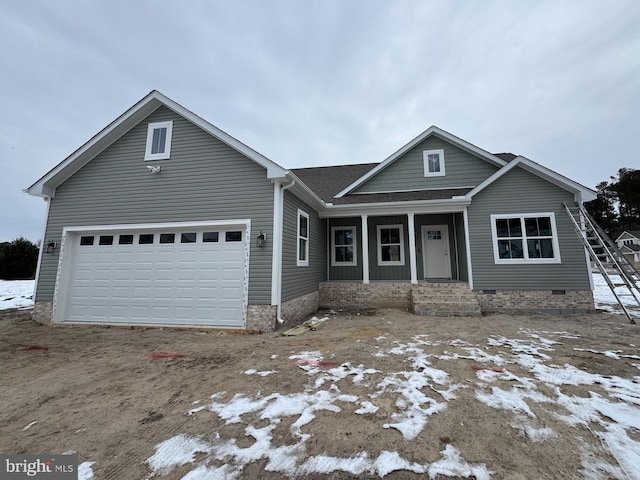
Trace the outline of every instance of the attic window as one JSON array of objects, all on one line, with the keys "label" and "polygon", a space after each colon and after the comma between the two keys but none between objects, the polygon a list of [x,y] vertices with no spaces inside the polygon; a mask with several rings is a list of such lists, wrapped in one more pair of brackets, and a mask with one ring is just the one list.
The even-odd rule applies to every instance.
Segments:
[{"label": "attic window", "polygon": [[438,149],[436,150],[427,150],[423,151],[424,173],[424,177],[437,176],[445,176],[445,166],[444,149]]},{"label": "attic window", "polygon": [[152,160],[169,159],[170,155],[172,131],[172,121],[165,122],[149,123],[148,128],[145,156],[145,160]]}]

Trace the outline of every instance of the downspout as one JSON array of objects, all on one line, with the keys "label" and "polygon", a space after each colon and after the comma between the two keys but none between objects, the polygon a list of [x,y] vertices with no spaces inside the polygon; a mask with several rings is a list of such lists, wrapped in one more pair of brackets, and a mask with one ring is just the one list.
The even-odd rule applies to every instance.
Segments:
[{"label": "downspout", "polygon": [[282,314],[282,263],[283,241],[283,221],[284,199],[284,191],[294,186],[296,182],[293,179],[290,184],[284,186],[278,181],[274,181],[274,213],[272,271],[272,305],[276,305],[276,316],[278,323],[283,323]]}]

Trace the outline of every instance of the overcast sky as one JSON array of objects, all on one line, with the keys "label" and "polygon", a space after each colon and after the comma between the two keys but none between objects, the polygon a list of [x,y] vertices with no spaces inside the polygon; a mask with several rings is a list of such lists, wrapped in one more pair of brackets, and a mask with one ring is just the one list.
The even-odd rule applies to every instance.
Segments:
[{"label": "overcast sky", "polygon": [[0,242],[23,236],[35,242],[41,238],[46,202],[21,192],[154,88],[286,168],[381,161],[433,124],[488,151],[518,153],[592,188],[622,167],[640,168],[637,141],[640,135],[640,1],[601,0],[551,1],[428,1],[325,0],[179,1],[1,0],[0,5],[0,99]]}]

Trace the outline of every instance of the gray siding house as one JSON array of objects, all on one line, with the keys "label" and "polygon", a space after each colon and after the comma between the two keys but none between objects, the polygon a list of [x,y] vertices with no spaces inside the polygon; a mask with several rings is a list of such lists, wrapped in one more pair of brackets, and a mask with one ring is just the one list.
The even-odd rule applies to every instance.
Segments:
[{"label": "gray siding house", "polygon": [[593,191],[530,160],[510,154],[492,154],[433,126],[380,163],[286,170],[157,91],[153,91],[24,191],[44,198],[48,205],[36,283],[34,318],[44,322],[223,327],[263,331],[273,330],[278,322],[292,322],[324,306],[394,306],[426,315],[477,315],[484,311],[590,311],[594,309],[589,261],[563,206],[595,199]]}]

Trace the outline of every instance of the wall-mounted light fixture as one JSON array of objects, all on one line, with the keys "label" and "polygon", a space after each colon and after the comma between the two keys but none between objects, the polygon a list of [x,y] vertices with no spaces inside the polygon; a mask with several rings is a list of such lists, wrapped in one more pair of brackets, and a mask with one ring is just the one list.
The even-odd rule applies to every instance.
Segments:
[{"label": "wall-mounted light fixture", "polygon": [[261,230],[256,239],[256,243],[257,247],[261,248],[264,247],[267,239],[267,234],[262,231]]},{"label": "wall-mounted light fixture", "polygon": [[161,170],[161,166],[159,165],[154,166],[152,165],[147,165],[146,168],[153,174],[159,174]]},{"label": "wall-mounted light fixture", "polygon": [[53,253],[55,248],[57,247],[56,242],[49,240],[50,241],[46,241],[45,252],[49,254]]}]

